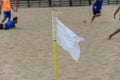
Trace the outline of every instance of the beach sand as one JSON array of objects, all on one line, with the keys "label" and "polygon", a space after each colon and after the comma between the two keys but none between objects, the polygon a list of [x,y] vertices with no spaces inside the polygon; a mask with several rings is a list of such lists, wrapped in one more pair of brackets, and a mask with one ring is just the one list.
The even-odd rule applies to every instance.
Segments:
[{"label": "beach sand", "polygon": [[[119,12],[116,19],[113,19],[113,14],[116,9],[118,5],[104,5],[102,11],[101,10],[102,16],[100,17],[95,19],[94,23],[90,23],[90,22],[92,15],[91,6],[75,7],[67,7],[55,8],[59,12],[63,12],[57,15],[61,22],[62,22],[78,35],[84,38],[85,40],[86,41],[80,43],[81,51],[81,55],[79,61],[77,62],[74,61],[68,52],[64,51],[61,47],[58,47],[58,53],[59,75],[59,80],[119,80],[120,78],[120,43],[119,45],[120,39],[120,33],[114,36],[111,40],[107,40],[108,36],[114,31],[120,27],[119,14]],[[18,12],[19,13],[12,12],[12,17],[17,16],[19,17],[18,21],[17,28],[9,30],[0,30],[0,80],[54,80],[54,75],[53,56],[52,35],[52,28],[51,9],[53,8],[20,8]],[[2,14],[1,16],[1,20],[3,18]]]}]

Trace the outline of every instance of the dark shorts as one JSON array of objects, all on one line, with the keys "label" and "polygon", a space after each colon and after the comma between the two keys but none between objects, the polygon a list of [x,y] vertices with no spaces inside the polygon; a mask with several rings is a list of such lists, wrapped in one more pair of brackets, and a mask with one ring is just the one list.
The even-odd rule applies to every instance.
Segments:
[{"label": "dark shorts", "polygon": [[95,15],[99,13],[101,13],[101,11],[94,11],[93,9],[93,14]]},{"label": "dark shorts", "polygon": [[4,18],[10,18],[11,16],[11,11],[4,11]]},{"label": "dark shorts", "polygon": [[0,29],[4,29],[3,24],[0,24]]}]

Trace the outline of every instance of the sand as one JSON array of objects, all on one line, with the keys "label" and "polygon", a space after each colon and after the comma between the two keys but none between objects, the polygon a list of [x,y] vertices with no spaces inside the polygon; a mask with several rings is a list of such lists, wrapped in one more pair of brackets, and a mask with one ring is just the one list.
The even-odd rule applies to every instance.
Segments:
[{"label": "sand", "polygon": [[[118,14],[116,19],[113,19],[113,14],[116,9],[118,5],[104,5],[102,11],[102,16],[98,18],[96,18],[94,22],[90,24],[90,20],[92,16],[91,7],[92,6],[76,7],[69,7],[55,8],[58,12],[62,12],[62,13],[58,15],[58,18],[67,26],[78,35],[84,38],[85,40],[86,41],[80,43],[81,50],[81,54],[80,58],[78,62],[75,62],[71,57],[69,53],[65,51],[60,47],[58,47],[58,51],[59,73],[59,80],[119,80],[120,78],[120,63],[119,65],[120,57],[120,34],[115,35],[111,40],[107,40],[108,36],[114,31],[120,27],[120,22],[118,17],[119,13]],[[17,16],[19,17],[19,21],[16,29],[7,30],[0,30],[0,80],[54,80],[53,54],[52,40],[51,11],[52,8],[20,8],[18,13],[13,12],[12,16]],[[1,20],[3,18],[2,14],[1,16]]]}]

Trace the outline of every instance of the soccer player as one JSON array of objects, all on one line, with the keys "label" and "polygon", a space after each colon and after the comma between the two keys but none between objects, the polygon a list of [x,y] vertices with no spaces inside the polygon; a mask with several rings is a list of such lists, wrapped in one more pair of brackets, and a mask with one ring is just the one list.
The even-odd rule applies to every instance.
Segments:
[{"label": "soccer player", "polygon": [[104,0],[94,0],[92,8],[93,13],[93,17],[92,17],[91,21],[92,23],[95,18],[96,17],[97,17],[101,16],[101,12],[103,1]]},{"label": "soccer player", "polygon": [[[10,21],[11,17],[11,9],[15,11],[18,11],[16,10],[12,7],[12,6],[10,2],[10,0],[1,0],[1,5],[0,6],[2,9],[4,16],[4,18],[1,23],[5,23],[4,22],[8,17],[8,21]],[[1,10],[0,9],[0,11],[1,11]]]},{"label": "soccer player", "polygon": [[[109,35],[108,41],[109,40],[116,34],[120,32],[120,28],[119,27],[116,31]],[[119,5],[114,14],[114,18],[116,18],[116,14],[118,13],[120,9],[120,5]]]},{"label": "soccer player", "polygon": [[3,24],[0,24],[0,29],[8,30],[9,29],[15,28],[15,24],[18,22],[18,18],[16,17],[14,17],[13,20],[7,22]]}]

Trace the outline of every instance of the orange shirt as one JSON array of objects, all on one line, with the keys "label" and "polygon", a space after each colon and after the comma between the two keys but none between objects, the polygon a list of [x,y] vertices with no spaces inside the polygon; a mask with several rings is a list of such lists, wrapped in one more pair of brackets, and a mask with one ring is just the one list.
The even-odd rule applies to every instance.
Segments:
[{"label": "orange shirt", "polygon": [[10,0],[2,0],[2,10],[5,11],[11,11],[11,7]]}]

